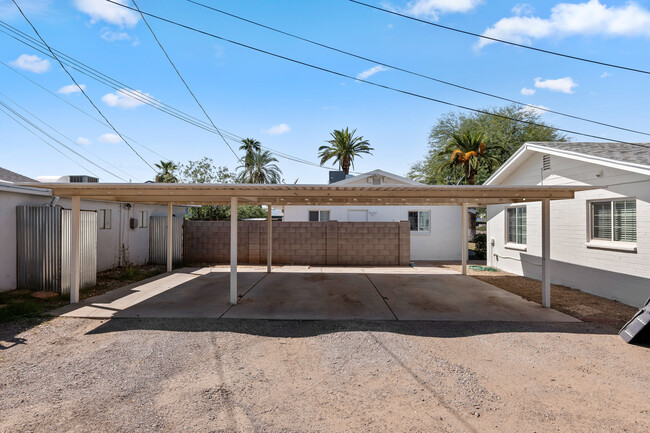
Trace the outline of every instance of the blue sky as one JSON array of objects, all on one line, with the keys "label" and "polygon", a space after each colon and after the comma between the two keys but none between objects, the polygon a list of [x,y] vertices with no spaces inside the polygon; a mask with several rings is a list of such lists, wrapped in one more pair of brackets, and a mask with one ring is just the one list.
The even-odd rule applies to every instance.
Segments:
[{"label": "blue sky", "polygon": [[[334,128],[353,127],[375,147],[374,154],[355,161],[357,173],[379,168],[404,175],[426,152],[429,129],[450,107],[396,93],[300,66],[176,27],[150,18],[151,26],[217,126],[238,135],[258,139],[264,146],[317,163],[317,151]],[[387,63],[520,101],[647,132],[650,76],[551,56],[497,43],[483,45],[480,40],[362,7],[345,0],[275,1],[253,0],[200,0],[205,3],[243,17]],[[542,48],[643,69],[650,70],[650,2],[591,0],[566,2],[548,1],[531,2],[476,0],[392,0],[388,2],[370,2],[421,18]],[[101,0],[17,0],[49,45],[124,83],[197,118],[206,119],[172,69],[139,16]],[[477,108],[503,105],[500,101],[438,84],[393,70],[378,70],[377,65],[337,54],[201,8],[184,0],[138,0],[139,8],[243,43],[354,76],[376,70],[366,79],[420,94]],[[234,170],[239,163],[218,137],[137,102],[74,70],[75,78],[120,132],[158,153],[133,145],[150,164],[164,157],[180,163],[207,157]],[[152,179],[154,173],[106,128],[0,64],[0,100],[19,111],[11,99],[71,139],[51,134],[93,161],[134,182]],[[52,149],[0,111],[0,166],[29,176],[75,174],[88,172]],[[0,32],[0,61],[98,118],[96,111],[74,87],[58,63]],[[544,113],[541,119],[556,126],[620,140],[648,142],[646,137]],[[327,170],[279,158],[286,182],[322,183],[327,181]],[[30,35],[34,34],[10,0],[0,0],[0,19]],[[62,149],[106,182],[119,180]],[[593,140],[575,135],[574,140]]]}]

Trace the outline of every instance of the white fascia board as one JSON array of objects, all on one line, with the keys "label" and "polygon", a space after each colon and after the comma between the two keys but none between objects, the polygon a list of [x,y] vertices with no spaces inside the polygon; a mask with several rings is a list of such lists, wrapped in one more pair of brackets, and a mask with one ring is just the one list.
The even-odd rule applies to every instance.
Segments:
[{"label": "white fascia board", "polygon": [[21,186],[10,184],[4,184],[0,181],[0,191],[8,192],[12,193],[21,194],[35,195],[42,196],[52,196],[52,191],[49,189],[30,187]]}]

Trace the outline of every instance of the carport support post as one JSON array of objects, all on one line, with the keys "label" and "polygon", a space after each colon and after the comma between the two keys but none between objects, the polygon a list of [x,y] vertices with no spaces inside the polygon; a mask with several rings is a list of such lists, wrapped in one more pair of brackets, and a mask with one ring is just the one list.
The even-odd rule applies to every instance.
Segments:
[{"label": "carport support post", "polygon": [[542,202],[542,303],[543,307],[550,308],[551,304],[551,297],[550,258],[550,200],[545,198]]},{"label": "carport support post", "polygon": [[237,224],[238,226],[237,217],[237,208],[238,202],[237,197],[231,197],[231,220],[230,224],[231,228],[230,251],[230,302],[232,305],[236,305],[238,296],[237,289]]},{"label": "carport support post", "polygon": [[462,274],[466,276],[467,270],[468,248],[468,240],[467,236],[468,232],[468,209],[466,204],[462,204],[462,241],[461,252],[462,260],[461,258],[462,266]]},{"label": "carport support post", "polygon": [[70,304],[79,303],[80,275],[80,219],[81,215],[80,204],[80,196],[75,196],[71,198],[71,225],[70,238],[71,242],[70,259]]},{"label": "carport support post", "polygon": [[167,216],[167,235],[166,239],[167,243],[167,272],[171,272],[173,265],[173,203],[168,203]]},{"label": "carport support post", "polygon": [[272,207],[270,203],[267,208],[267,273],[271,273],[272,267]]}]

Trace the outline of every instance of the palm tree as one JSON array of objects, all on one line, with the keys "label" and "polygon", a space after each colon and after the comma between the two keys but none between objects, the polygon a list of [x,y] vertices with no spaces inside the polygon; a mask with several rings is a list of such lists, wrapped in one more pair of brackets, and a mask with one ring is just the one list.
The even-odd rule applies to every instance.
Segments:
[{"label": "palm tree", "polygon": [[[261,143],[253,138],[246,138],[242,140],[242,144],[238,149],[244,151],[243,166],[245,170],[248,174],[252,173],[252,169],[254,154],[261,151]],[[247,179],[239,179],[243,183],[254,183],[250,177]]]},{"label": "palm tree", "polygon": [[469,131],[465,131],[452,134],[450,139],[446,146],[437,155],[446,159],[444,163],[439,166],[438,171],[450,166],[453,172],[461,168],[463,177],[468,185],[475,185],[475,178],[480,166],[486,165],[490,168],[497,168],[502,162],[495,150],[503,151],[500,146],[494,145],[487,146],[485,142],[485,137],[482,133]]},{"label": "palm tree", "polygon": [[178,179],[175,174],[179,167],[172,161],[164,162],[166,161],[160,161],[160,164],[156,163],[155,167],[159,169],[159,171],[155,177],[155,183],[178,183]]},{"label": "palm tree", "polygon": [[340,167],[346,175],[349,174],[350,167],[354,168],[354,158],[363,154],[371,154],[372,148],[367,140],[364,140],[362,136],[355,136],[356,129],[351,132],[347,127],[343,130],[335,130],[331,133],[332,139],[327,141],[328,145],[320,146],[318,155],[321,159],[321,165],[334,158],[334,163],[338,163]]},{"label": "palm tree", "polygon": [[243,183],[270,184],[276,184],[281,182],[281,176],[282,172],[275,162],[279,161],[268,151],[263,151],[257,150],[246,156],[244,163],[237,169],[242,169],[237,178],[238,182]]}]

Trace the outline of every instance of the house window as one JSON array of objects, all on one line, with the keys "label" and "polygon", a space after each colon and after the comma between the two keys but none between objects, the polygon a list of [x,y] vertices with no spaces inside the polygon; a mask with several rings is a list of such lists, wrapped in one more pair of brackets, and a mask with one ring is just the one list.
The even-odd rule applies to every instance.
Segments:
[{"label": "house window", "polygon": [[506,228],[506,242],[509,243],[525,245],[527,242],[527,219],[526,215],[527,209],[525,206],[520,206],[516,207],[511,207],[507,209]]},{"label": "house window", "polygon": [[139,227],[142,228],[147,228],[148,226],[148,211],[140,211],[140,223]]},{"label": "house window", "polygon": [[318,210],[314,211],[309,211],[309,221],[312,222],[326,222],[330,220],[330,211],[328,210]]},{"label": "house window", "polygon": [[111,227],[111,209],[100,209],[97,216],[98,222],[98,228],[101,229],[110,229]]},{"label": "house window", "polygon": [[410,232],[430,232],[430,211],[408,211],[408,217],[410,225]]},{"label": "house window", "polygon": [[609,200],[603,201],[591,202],[591,239],[596,240],[602,240],[620,242],[636,242],[637,238],[636,227],[636,200]]}]

